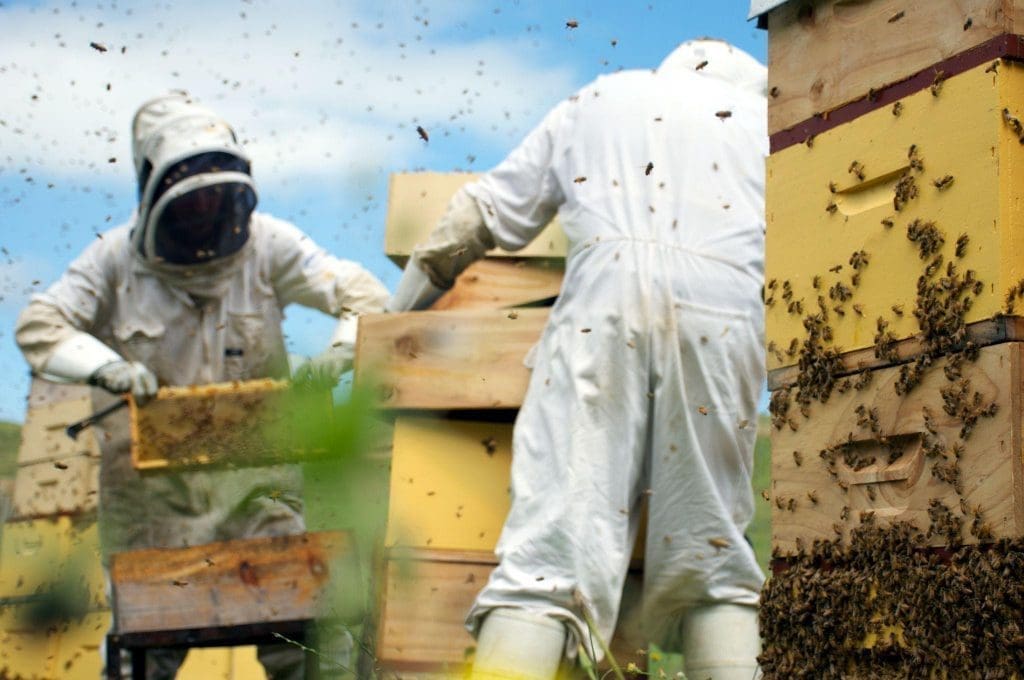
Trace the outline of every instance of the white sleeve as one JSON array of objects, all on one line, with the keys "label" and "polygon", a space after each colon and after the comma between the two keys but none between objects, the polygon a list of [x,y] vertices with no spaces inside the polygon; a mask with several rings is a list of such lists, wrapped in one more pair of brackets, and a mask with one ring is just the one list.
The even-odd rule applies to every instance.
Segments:
[{"label": "white sleeve", "polygon": [[497,244],[507,250],[514,251],[523,248],[534,239],[556,214],[565,197],[555,166],[563,126],[567,124],[573,104],[569,101],[562,101],[545,118],[504,161],[465,189],[476,200],[488,228]]},{"label": "white sleeve", "polygon": [[271,279],[275,291],[282,306],[293,303],[316,309],[338,318],[344,313],[364,314],[382,312],[388,298],[388,290],[373,274],[357,263],[332,256],[294,226],[278,220],[267,220],[269,245],[272,252]]}]

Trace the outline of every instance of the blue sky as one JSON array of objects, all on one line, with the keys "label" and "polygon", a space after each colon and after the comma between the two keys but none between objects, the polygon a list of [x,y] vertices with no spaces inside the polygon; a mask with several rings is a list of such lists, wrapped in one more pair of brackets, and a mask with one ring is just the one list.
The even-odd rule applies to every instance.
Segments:
[{"label": "blue sky", "polygon": [[[134,207],[135,189],[128,130],[132,114],[141,101],[171,89],[185,89],[232,122],[252,155],[261,209],[292,221],[334,254],[362,262],[393,289],[401,272],[381,252],[388,174],[406,170],[485,170],[502,159],[553,104],[602,73],[624,68],[654,68],[679,42],[704,35],[725,39],[765,61],[766,35],[746,20],[748,0],[615,2],[513,0],[484,2],[343,0],[296,3],[250,1],[150,3],[58,3],[1,1],[0,9],[0,191],[0,370],[7,388],[0,392],[0,419],[23,421],[29,371],[13,340],[14,320],[32,292],[45,289],[97,234],[126,220]],[[289,307],[285,328],[293,352],[316,354],[327,341],[334,322],[317,313]],[[417,124],[431,132],[427,145],[416,136]],[[90,48],[90,41],[107,46],[106,53]]]}]

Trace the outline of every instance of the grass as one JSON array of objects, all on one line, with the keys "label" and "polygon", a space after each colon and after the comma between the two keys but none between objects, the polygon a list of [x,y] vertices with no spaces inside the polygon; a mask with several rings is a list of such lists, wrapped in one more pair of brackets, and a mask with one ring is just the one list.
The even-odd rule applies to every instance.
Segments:
[{"label": "grass", "polygon": [[770,426],[768,416],[761,415],[754,455],[754,471],[752,479],[752,485],[754,493],[755,511],[754,518],[748,528],[747,535],[753,545],[760,566],[767,574],[770,560],[771,546],[770,506],[761,493],[770,487],[770,447],[769,430]]},{"label": "grass", "polygon": [[0,479],[8,478],[13,479],[16,471],[18,449],[20,445],[21,425],[17,423],[6,422],[0,421]]}]

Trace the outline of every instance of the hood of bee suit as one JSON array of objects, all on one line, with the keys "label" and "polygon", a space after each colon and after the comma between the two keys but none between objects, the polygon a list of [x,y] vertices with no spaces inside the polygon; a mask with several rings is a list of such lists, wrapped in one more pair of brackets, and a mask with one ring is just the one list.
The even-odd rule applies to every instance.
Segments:
[{"label": "hood of bee suit", "polygon": [[698,65],[707,62],[698,72],[704,76],[725,81],[754,95],[763,97],[767,96],[767,69],[751,55],[727,42],[715,39],[699,39],[685,42],[668,55],[658,68],[658,74],[671,77],[682,72],[694,73]]},{"label": "hood of bee suit", "polygon": [[175,285],[209,295],[217,293],[217,281],[230,275],[233,263],[238,261],[249,241],[249,219],[258,199],[250,173],[250,162],[231,127],[220,116],[194,102],[186,93],[172,93],[145,102],[135,114],[132,126],[133,157],[138,184],[139,200],[131,241],[133,254],[144,267]]}]

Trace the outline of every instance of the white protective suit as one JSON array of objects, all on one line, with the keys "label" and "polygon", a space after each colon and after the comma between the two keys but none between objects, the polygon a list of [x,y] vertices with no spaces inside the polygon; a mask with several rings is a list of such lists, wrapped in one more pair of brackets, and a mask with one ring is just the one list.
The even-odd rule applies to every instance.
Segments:
[{"label": "white protective suit", "polygon": [[[222,152],[244,158],[230,128],[213,114],[181,97],[164,97],[142,106],[134,124],[136,158],[142,201],[133,222],[105,232],[74,261],[64,275],[45,292],[34,296],[17,323],[16,339],[35,372],[46,372],[58,347],[82,333],[92,334],[123,359],[139,362],[155,374],[161,385],[188,385],[289,375],[281,326],[284,308],[294,302],[338,317],[382,310],[388,294],[383,285],[360,265],[330,256],[293,225],[256,212],[247,220],[248,237],[235,254],[193,266],[174,266],[148,256],[144,245],[153,186],[183,159],[198,153]],[[126,412],[122,411],[97,424],[98,440],[103,443],[100,501],[103,554],[152,547],[179,547],[235,538],[294,534],[304,531],[299,466],[170,473],[140,477],[130,464]],[[290,645],[260,648],[260,658],[274,678],[302,678],[302,652]],[[240,186],[252,186],[248,175],[207,168],[208,172],[181,180],[178,184],[216,184],[223,174]],[[172,677],[185,652],[151,654],[151,677]],[[96,390],[98,409],[116,398]],[[163,188],[165,195],[175,191],[176,185]],[[348,319],[339,324],[346,335]]]},{"label": "white protective suit", "polygon": [[[764,160],[767,155],[765,69],[751,57],[721,41],[684,43],[655,71],[632,71],[601,77],[555,108],[502,163],[456,195],[442,224],[414,255],[390,308],[422,307],[454,280],[445,261],[496,245],[512,251],[525,246],[557,212],[570,244],[563,287],[535,353],[532,378],[513,433],[512,505],[497,548],[500,563],[469,614],[467,624],[476,634],[485,616],[496,608],[519,609],[560,619],[568,626],[567,653],[573,654],[577,641],[599,658],[581,607],[588,607],[598,634],[608,641],[616,623],[622,587],[637,530],[641,500],[648,499],[644,610],[650,640],[678,650],[686,614],[707,605],[745,605],[757,644],[755,606],[764,577],[743,534],[753,514],[751,477],[759,395],[764,378],[762,286]],[[486,235],[475,224],[466,197],[472,198]]]}]

